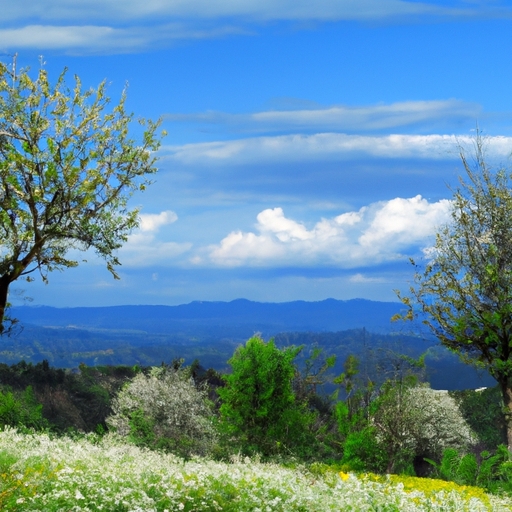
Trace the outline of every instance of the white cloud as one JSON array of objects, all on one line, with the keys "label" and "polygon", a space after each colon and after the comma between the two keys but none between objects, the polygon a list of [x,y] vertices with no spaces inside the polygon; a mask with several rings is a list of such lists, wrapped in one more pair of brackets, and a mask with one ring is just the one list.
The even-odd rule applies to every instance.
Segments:
[{"label": "white cloud", "polygon": [[386,281],[387,280],[381,277],[368,277],[360,273],[357,273],[349,277],[348,281],[352,283],[363,284],[385,283]]},{"label": "white cloud", "polygon": [[305,267],[319,265],[336,266],[342,268],[353,268],[384,263],[403,258],[405,253],[429,245],[437,227],[449,221],[450,200],[443,200],[431,204],[419,195],[410,199],[397,198],[389,201],[374,203],[355,212],[347,212],[330,219],[321,219],[310,229],[300,222],[286,218],[281,208],[267,209],[257,215],[256,232],[233,231],[217,245],[209,246],[209,260],[217,265],[230,267],[243,266],[292,266]]},{"label": "white cloud", "polygon": [[174,223],[178,218],[175,212],[168,210],[155,214],[140,214],[140,228],[136,232],[129,236],[126,244],[118,251],[120,260],[125,267],[147,267],[153,265],[169,265],[176,262],[176,258],[191,250],[192,243],[184,243],[168,242],[158,238],[158,232],[161,227]]},{"label": "white cloud", "polygon": [[35,48],[39,50],[49,50],[62,49],[69,54],[92,53],[116,53],[139,52],[153,45],[168,41],[180,39],[201,39],[219,37],[245,32],[241,29],[230,26],[207,27],[203,28],[191,26],[183,23],[170,23],[157,26],[120,27],[112,25],[94,25],[90,24],[78,25],[28,25],[16,28],[0,29],[0,49],[6,51],[10,49]]},{"label": "white cloud", "polygon": [[481,107],[476,104],[451,99],[434,101],[410,101],[368,106],[348,106],[340,105],[323,108],[313,108],[290,110],[275,110],[246,114],[230,114],[212,111],[196,114],[169,114],[163,117],[170,121],[187,121],[211,124],[220,124],[244,131],[304,130],[328,131],[332,130],[343,131],[357,131],[388,130],[420,123],[424,126],[428,124],[450,121],[474,122],[481,114]]},{"label": "white cloud", "polygon": [[174,242],[163,242],[157,239],[153,236],[132,236],[129,240],[119,251],[119,256],[123,267],[148,267],[156,265],[163,266],[170,266],[176,263],[176,259],[181,256],[192,248],[192,244],[184,242],[180,243]]},{"label": "white cloud", "polygon": [[447,200],[431,203],[419,196],[409,199],[397,198],[386,203],[379,207],[373,209],[371,222],[359,239],[360,246],[370,248],[390,243],[396,247],[402,247],[424,240],[432,234],[432,228],[439,224],[440,220],[446,220],[450,202]]},{"label": "white cloud", "polygon": [[168,211],[163,211],[157,214],[140,214],[140,224],[139,229],[143,232],[150,232],[157,231],[161,226],[171,224],[175,222],[178,218],[177,214],[173,211],[167,210]]},{"label": "white cloud", "polygon": [[143,39],[134,32],[108,26],[78,25],[59,26],[55,25],[28,25],[20,28],[0,29],[0,47],[6,51],[11,48],[19,49],[28,48],[36,48],[42,50],[63,48],[70,52],[86,48],[90,51],[100,50],[104,47],[108,47],[116,51],[120,51],[124,48],[134,48],[143,43]]},{"label": "white cloud", "polygon": [[20,48],[34,48],[39,50],[59,48],[68,53],[116,53],[140,50],[145,47],[179,39],[213,38],[230,34],[252,32],[247,28],[271,21],[304,22],[324,22],[346,20],[369,21],[398,21],[423,19],[427,16],[441,18],[445,17],[470,18],[477,16],[498,17],[502,18],[511,16],[511,8],[488,5],[462,5],[458,2],[450,6],[443,6],[427,1],[423,2],[400,0],[282,0],[150,0],[142,2],[138,0],[40,0],[21,0],[14,2],[5,2],[2,6],[2,22],[7,25],[0,33],[1,49],[15,51]]},{"label": "white cloud", "polygon": [[[162,148],[167,158],[188,165],[235,165],[271,162],[295,161],[299,162],[321,160],[365,158],[407,158],[437,160],[458,159],[457,144],[471,145],[472,139],[466,136],[444,135],[413,135],[399,134],[379,136],[351,135],[339,133],[321,133],[310,135],[297,134],[291,135],[256,137],[228,141],[188,144],[180,146],[166,146]],[[512,144],[512,137],[496,136],[487,138],[487,154],[492,158],[508,158]]]},{"label": "white cloud", "polygon": [[121,3],[117,0],[64,0],[19,0],[2,6],[2,16],[5,21],[20,20],[28,17],[45,20],[107,19],[133,20],[143,18],[155,19],[168,17],[179,18],[229,18],[236,17],[261,21],[274,20],[370,20],[409,16],[428,15],[456,15],[469,14],[483,10],[492,12],[496,9],[444,7],[427,1],[421,2],[402,0],[317,0],[313,2],[306,0],[149,0],[142,2],[135,0],[125,0]]}]

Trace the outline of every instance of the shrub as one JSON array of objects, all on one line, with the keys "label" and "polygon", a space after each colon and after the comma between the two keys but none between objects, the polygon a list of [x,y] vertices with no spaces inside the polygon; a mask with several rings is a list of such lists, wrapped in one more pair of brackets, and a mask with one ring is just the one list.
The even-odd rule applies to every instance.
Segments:
[{"label": "shrub", "polygon": [[342,463],[346,468],[353,471],[381,473],[385,472],[388,465],[388,456],[378,441],[374,427],[367,427],[361,430],[349,433],[344,443]]},{"label": "shrub", "polygon": [[439,465],[434,464],[438,471],[438,475],[445,480],[449,480],[461,485],[476,485],[478,474],[478,464],[475,455],[471,453],[470,454],[460,455],[456,449],[452,448],[449,448],[444,451],[442,459]]},{"label": "shrub", "polygon": [[467,454],[461,453],[454,449],[448,449],[444,451],[441,462],[438,464],[433,461],[429,461],[436,468],[436,476],[446,480],[455,482],[460,485],[477,485],[482,487],[491,492],[500,493],[504,492],[509,493],[512,491],[512,464],[510,452],[505,445],[500,445],[492,456],[488,451],[481,452],[480,457],[480,464],[476,456],[472,453]]},{"label": "shrub", "polygon": [[212,408],[207,398],[206,389],[196,387],[187,369],[169,369],[162,367],[152,369],[148,375],[141,373],[135,376],[119,393],[112,403],[113,414],[107,418],[108,426],[140,446],[165,449],[183,456],[198,455],[205,455],[211,452],[216,443],[217,433],[212,420]]},{"label": "shrub", "polygon": [[463,451],[476,442],[476,437],[462,415],[455,401],[448,393],[434,390],[425,385],[415,386],[407,386],[389,383],[384,387],[383,392],[373,405],[375,409],[371,418],[371,424],[375,427],[379,444],[388,456],[388,473],[404,471],[411,466],[415,458],[428,457],[439,460],[447,447]]},{"label": "shrub", "polygon": [[423,385],[408,389],[406,396],[406,404],[414,411],[415,425],[411,425],[416,445],[416,453],[430,454],[436,457],[440,457],[445,449],[451,447],[459,449],[465,449],[474,444],[478,439],[461,413],[456,402],[447,392],[433,390],[427,386]]}]

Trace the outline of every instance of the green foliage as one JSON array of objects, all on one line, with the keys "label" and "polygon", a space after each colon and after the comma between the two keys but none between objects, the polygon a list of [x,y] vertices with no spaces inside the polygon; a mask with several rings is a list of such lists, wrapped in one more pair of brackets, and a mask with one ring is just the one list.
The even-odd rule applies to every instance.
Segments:
[{"label": "green foliage", "polygon": [[437,470],[437,476],[443,479],[454,482],[460,485],[476,485],[479,474],[479,469],[476,457],[473,453],[464,454],[460,455],[456,449],[449,448],[444,451],[440,464],[430,460],[429,461]]},{"label": "green foliage", "polygon": [[0,426],[21,427],[39,429],[43,429],[48,427],[48,422],[43,418],[42,411],[42,406],[37,400],[30,385],[22,392],[14,393],[9,390],[0,393]]},{"label": "green foliage", "polygon": [[333,410],[333,414],[336,421],[338,432],[343,443],[346,440],[350,434],[356,433],[363,430],[369,426],[369,411],[365,408],[363,403],[360,401],[357,408],[351,399],[346,400],[337,402]]},{"label": "green foliage", "polygon": [[309,351],[308,355],[301,366],[301,370],[295,372],[293,384],[293,390],[297,400],[307,402],[310,407],[324,410],[329,409],[329,400],[322,400],[321,394],[329,378],[328,372],[333,368],[336,363],[336,355],[326,356],[323,349],[317,346],[313,346]]},{"label": "green foliage", "polygon": [[352,419],[350,413],[349,407],[345,401],[339,401],[336,405],[334,409],[334,414],[337,421],[338,429],[343,439],[345,439],[348,435],[352,429],[353,425]]},{"label": "green foliage", "polygon": [[453,391],[449,393],[456,401],[462,414],[470,426],[476,434],[486,450],[495,450],[499,444],[507,443],[506,432],[506,419],[503,410],[503,404],[502,395],[500,389],[496,387],[475,391],[476,390]]},{"label": "green foliage", "polygon": [[28,386],[55,385],[62,384],[66,378],[66,374],[65,370],[50,367],[48,361],[44,360],[38,364],[26,363],[23,359],[19,362],[10,366],[0,363],[0,382],[17,389],[23,389]]},{"label": "green foliage", "polygon": [[346,399],[349,399],[356,386],[355,381],[355,377],[359,374],[359,370],[360,362],[359,358],[352,354],[349,354],[344,363],[343,367],[344,371],[340,375],[333,379],[333,383],[339,385],[343,387],[345,391]]},{"label": "green foliage", "polygon": [[11,390],[17,398],[29,385],[32,389],[37,400],[42,406],[42,414],[53,432],[67,432],[71,429],[87,432],[95,431],[99,428],[105,430],[105,419],[111,413],[110,405],[111,399],[128,380],[135,375],[134,370],[129,367],[106,367],[92,368],[81,364],[79,372],[55,368],[51,367],[45,359],[40,363],[34,364],[23,361],[11,366],[0,364],[0,381]]},{"label": "green foliage", "polygon": [[9,471],[17,460],[17,458],[6,450],[2,450],[1,452],[0,450],[0,475],[5,474]]},{"label": "green foliage", "polygon": [[259,453],[265,456],[300,447],[304,447],[312,440],[308,434],[308,427],[311,423],[311,417],[304,405],[296,400],[292,385],[296,370],[293,362],[301,348],[291,347],[279,350],[272,340],[265,342],[259,336],[254,336],[236,350],[233,356],[228,362],[232,368],[232,373],[225,376],[226,385],[218,390],[222,403],[220,410],[222,424],[228,436],[234,436],[241,445],[241,449],[248,454]]},{"label": "green foliage", "polygon": [[155,443],[155,434],[154,430],[155,424],[155,420],[150,416],[146,415],[143,409],[139,408],[130,412],[128,416],[129,432],[128,437],[130,441],[139,446],[153,447]]},{"label": "green foliage", "polygon": [[465,485],[474,485],[477,483],[478,469],[478,465],[476,457],[473,453],[468,453],[463,456],[460,461],[457,473],[460,482],[455,482]]},{"label": "green foliage", "polygon": [[336,420],[333,414],[334,408],[334,401],[337,397],[337,392],[328,394],[326,389],[332,379],[330,372],[336,362],[336,355],[326,356],[324,350],[314,345],[308,356],[300,366],[297,363],[292,387],[296,403],[302,405],[299,409],[300,414],[304,416],[302,422],[306,428],[302,429],[303,437],[297,440],[292,449],[294,456],[309,460],[318,460],[335,459],[339,457],[340,453],[339,435]]},{"label": "green foliage", "polygon": [[444,451],[443,456],[440,463],[438,467],[439,472],[439,476],[447,480],[451,480],[457,477],[457,471],[459,460],[459,454],[457,450],[452,448],[449,448]]},{"label": "green foliage", "polygon": [[373,427],[369,426],[359,431],[353,431],[347,434],[343,447],[343,453],[342,464],[346,466],[349,470],[360,472],[364,472],[385,473],[389,463],[389,456],[378,441],[376,430]]},{"label": "green foliage", "polygon": [[75,76],[73,89],[65,85],[65,69],[53,84],[49,82],[47,71],[42,68],[33,79],[27,70],[13,70],[0,62],[0,328],[3,321],[9,286],[18,279],[32,280],[36,271],[46,283],[50,271],[77,266],[79,262],[68,257],[69,249],[93,250],[106,261],[107,269],[117,278],[115,266],[119,264],[116,252],[126,240],[131,230],[138,225],[138,210],[129,210],[128,201],[135,190],[145,190],[150,175],[156,172],[154,151],[160,146],[156,133],[158,123],[139,120],[144,129],[139,143],[129,137],[133,116],[125,111],[125,93],[117,105],[111,106],[104,81],[97,89],[83,91],[79,78]]},{"label": "green foliage", "polygon": [[477,484],[482,487],[491,492],[498,493],[506,492],[507,493],[512,493],[512,464],[511,455],[506,445],[499,445],[493,454],[487,451],[482,452],[480,456],[480,464],[478,469]]},{"label": "green foliage", "polygon": [[442,459],[440,463],[427,459],[435,469],[435,477],[454,482],[460,485],[476,485],[485,488],[487,491],[495,493],[512,493],[512,463],[510,453],[505,445],[499,445],[494,454],[487,451],[483,451],[478,459],[473,453],[461,453],[454,449],[448,449],[444,451]]},{"label": "green foliage", "polygon": [[512,489],[512,473],[510,463],[510,453],[505,445],[499,445],[493,455],[488,451],[481,452],[481,460],[478,477],[478,484],[491,491],[495,491],[504,490],[510,492]]}]

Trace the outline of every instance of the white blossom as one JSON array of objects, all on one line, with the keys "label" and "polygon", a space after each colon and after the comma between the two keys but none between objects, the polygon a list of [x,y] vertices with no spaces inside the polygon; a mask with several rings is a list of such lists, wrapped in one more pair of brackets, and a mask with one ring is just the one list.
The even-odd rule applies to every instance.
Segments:
[{"label": "white blossom", "polygon": [[113,415],[107,418],[107,424],[121,436],[129,436],[131,432],[130,421],[136,411],[141,411],[152,427],[156,439],[168,439],[179,444],[184,439],[182,455],[185,451],[193,454],[204,455],[208,453],[214,445],[217,438],[217,434],[212,422],[212,410],[207,398],[207,393],[205,388],[197,389],[187,370],[168,370],[164,368],[153,368],[149,375],[139,373],[122,389],[112,403]]}]

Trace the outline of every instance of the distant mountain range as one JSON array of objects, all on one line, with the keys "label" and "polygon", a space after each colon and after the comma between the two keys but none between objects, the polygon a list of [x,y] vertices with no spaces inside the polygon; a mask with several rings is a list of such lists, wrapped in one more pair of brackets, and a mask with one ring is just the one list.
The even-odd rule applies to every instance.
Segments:
[{"label": "distant mountain range", "polygon": [[183,357],[188,365],[197,358],[204,367],[211,367],[221,371],[228,371],[227,361],[239,345],[258,332],[265,340],[275,336],[277,346],[300,345],[305,347],[298,359],[298,364],[302,364],[315,347],[323,348],[326,355],[336,354],[338,360],[334,372],[343,372],[343,362],[349,354],[357,355],[366,371],[384,376],[399,360],[398,353],[416,357],[428,350],[427,376],[433,387],[444,389],[460,389],[494,385],[494,381],[486,374],[479,374],[473,369],[461,363],[458,358],[411,326],[391,322],[391,317],[402,310],[403,306],[395,302],[380,302],[358,299],[343,301],[331,299],[316,302],[261,303],[240,299],[229,302],[197,302],[176,306],[131,306],[56,308],[43,306],[13,307],[11,314],[20,321],[21,331],[12,337],[5,337],[0,340],[0,362],[12,364],[23,360],[34,363],[46,359],[52,366],[73,368],[82,363],[89,365],[157,365]]},{"label": "distant mountain range", "polygon": [[193,302],[188,304],[175,306],[126,306],[59,308],[42,306],[34,307],[30,306],[14,307],[11,314],[22,323],[48,327],[74,327],[86,329],[130,330],[155,334],[181,334],[193,336],[224,336],[246,338],[258,331],[267,337],[286,331],[308,331],[321,332],[363,328],[373,332],[389,333],[400,328],[391,323],[391,317],[403,308],[400,302],[380,302],[358,299],[344,301],[331,299],[315,302],[298,301],[282,303],[262,303],[241,299],[228,302]]}]

